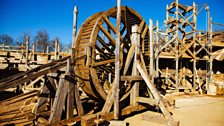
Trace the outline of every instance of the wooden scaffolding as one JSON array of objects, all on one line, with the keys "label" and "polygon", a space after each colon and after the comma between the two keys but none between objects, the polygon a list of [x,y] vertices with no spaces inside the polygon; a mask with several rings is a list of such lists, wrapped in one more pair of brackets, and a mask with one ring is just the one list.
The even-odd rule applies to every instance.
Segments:
[{"label": "wooden scaffolding", "polygon": [[[155,80],[157,80],[158,86],[161,80],[162,80],[169,89],[194,89],[199,88],[202,84],[202,82],[206,82],[207,86],[211,82],[212,64],[212,55],[211,57],[212,48],[211,44],[212,34],[211,18],[208,9],[208,28],[206,33],[202,34],[196,29],[197,24],[198,6],[193,2],[193,6],[188,6],[178,3],[178,0],[177,0],[166,7],[166,17],[165,24],[166,30],[164,31],[159,30],[159,25],[157,21],[155,30],[154,28],[155,36],[154,48],[155,56],[155,69],[156,73]],[[196,64],[199,62],[205,62],[207,67],[202,69],[206,70],[206,75],[198,77],[200,66]],[[203,40],[201,39],[207,37]]]}]

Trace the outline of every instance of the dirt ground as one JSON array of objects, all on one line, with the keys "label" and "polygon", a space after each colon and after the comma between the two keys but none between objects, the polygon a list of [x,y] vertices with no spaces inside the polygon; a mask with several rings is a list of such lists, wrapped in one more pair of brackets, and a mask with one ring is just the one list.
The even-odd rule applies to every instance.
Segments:
[{"label": "dirt ground", "polygon": [[[177,98],[176,101],[176,106],[174,110],[173,111],[173,118],[180,121],[180,126],[224,126],[224,97],[220,97],[202,96],[183,96],[185,97]],[[144,120],[142,115],[146,114],[151,112],[146,112],[133,116],[125,119],[124,122],[129,124],[129,126],[161,126],[161,124],[155,123],[150,122],[146,120]]]}]

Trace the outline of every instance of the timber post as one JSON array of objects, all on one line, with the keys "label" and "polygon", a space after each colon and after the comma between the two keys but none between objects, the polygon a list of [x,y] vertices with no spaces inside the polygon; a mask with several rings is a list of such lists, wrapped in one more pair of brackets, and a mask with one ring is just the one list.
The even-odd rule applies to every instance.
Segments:
[{"label": "timber post", "polygon": [[120,35],[121,37],[120,33],[120,29],[121,17],[121,0],[117,0],[117,12],[116,29],[116,39],[115,56],[115,88],[114,93],[115,91],[114,100],[114,119],[118,119],[119,117],[119,91],[120,75]]},{"label": "timber post", "polygon": [[47,45],[46,49],[46,53],[49,53],[49,46]]},{"label": "timber post", "polygon": [[[139,74],[139,72],[137,70],[137,61],[140,54],[140,34],[138,29],[139,29],[138,25],[135,25],[133,26],[132,27],[131,42],[135,49],[133,50],[135,50],[134,53],[135,51],[134,57],[134,61],[132,71],[132,75],[134,76],[138,76]],[[138,95],[139,97],[139,82],[135,82],[135,84],[134,84],[130,94],[130,105],[136,106],[138,105],[137,100]]]},{"label": "timber post", "polygon": [[[175,43],[175,47],[176,51],[175,56],[175,87],[178,88],[179,84],[179,75],[178,77],[179,71],[179,46],[178,35],[179,37],[178,33],[179,33],[178,29],[176,30],[175,39],[176,37]],[[176,21],[180,20],[179,19],[179,9],[178,0],[176,0],[176,12],[175,13],[176,17]],[[176,27],[179,27],[178,21],[176,24]]]},{"label": "timber post", "polygon": [[25,59],[26,71],[28,67],[28,60],[29,62],[28,58],[29,54],[29,49],[30,37],[28,36],[26,36],[26,55]]},{"label": "timber post", "polygon": [[[196,12],[197,14],[196,5],[194,1],[193,3],[193,12],[194,16],[193,17],[194,26],[193,33],[194,31],[193,36],[193,42],[194,40],[193,49],[193,53],[195,56],[193,60],[193,67],[196,69],[193,69],[193,84],[192,85],[194,90],[196,87],[196,78],[197,74],[196,76],[197,71],[196,66],[197,68],[196,61],[196,23],[197,19]],[[199,34],[200,36],[200,33]],[[199,85],[200,87],[200,84]]]},{"label": "timber post", "polygon": [[75,42],[77,30],[77,19],[78,11],[78,7],[76,6],[74,7],[73,16],[73,24],[72,37],[72,48],[76,47],[75,46]]},{"label": "timber post", "polygon": [[32,59],[30,60],[34,61],[36,59],[34,58],[35,54],[34,56],[35,50],[35,43],[33,43],[32,48]]},{"label": "timber post", "polygon": [[150,78],[153,84],[154,82],[154,36],[153,23],[152,19],[149,19],[150,24],[149,24],[150,38]]},{"label": "timber post", "polygon": [[55,57],[55,60],[59,59],[58,58],[58,37],[56,37],[55,42],[55,53],[54,51],[55,55],[54,53]]}]

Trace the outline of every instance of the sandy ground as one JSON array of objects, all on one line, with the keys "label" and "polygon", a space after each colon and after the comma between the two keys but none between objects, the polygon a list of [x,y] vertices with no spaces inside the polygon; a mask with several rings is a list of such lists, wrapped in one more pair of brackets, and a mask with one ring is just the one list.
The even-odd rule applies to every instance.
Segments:
[{"label": "sandy ground", "polygon": [[176,102],[176,108],[173,113],[174,113],[174,118],[181,121],[180,122],[181,126],[224,126],[224,98],[216,97],[211,97],[206,96],[202,97],[197,97],[189,98],[177,99]]},{"label": "sandy ground", "polygon": [[[188,96],[176,99],[176,107],[173,111],[173,118],[180,121],[180,126],[224,126],[224,97],[219,97],[199,96],[193,96],[195,97],[189,96]],[[138,114],[134,116],[125,119],[123,123],[129,123],[129,126],[161,126],[161,124],[153,123],[142,119],[143,115],[151,112],[143,112],[145,113]]]}]

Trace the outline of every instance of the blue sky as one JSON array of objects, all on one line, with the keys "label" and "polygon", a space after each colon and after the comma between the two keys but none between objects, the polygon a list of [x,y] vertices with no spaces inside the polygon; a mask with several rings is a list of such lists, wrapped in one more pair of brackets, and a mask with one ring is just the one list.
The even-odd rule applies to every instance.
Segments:
[{"label": "blue sky", "polygon": [[[79,13],[78,14],[78,29],[84,20],[93,14],[100,11],[104,11],[112,7],[116,6],[116,0],[0,0],[0,34],[8,34],[15,39],[23,32],[29,32],[33,37],[37,32],[39,30],[45,30],[49,33],[50,39],[54,39],[57,35],[62,43],[70,43],[72,36],[73,10],[74,6],[77,5]],[[148,22],[148,18],[152,18],[154,21],[158,19],[161,27],[163,22],[165,18],[165,12],[166,4],[170,4],[174,0],[122,0],[122,5],[126,5],[132,8],[142,15],[144,19]],[[224,23],[224,0],[195,0],[196,4],[200,5],[206,2],[210,7],[211,13],[214,22]],[[205,14],[204,10],[199,14],[198,25],[197,25],[198,29],[205,29]],[[192,5],[193,0],[179,0],[180,3],[188,5]]]}]

